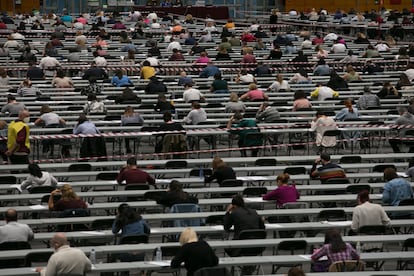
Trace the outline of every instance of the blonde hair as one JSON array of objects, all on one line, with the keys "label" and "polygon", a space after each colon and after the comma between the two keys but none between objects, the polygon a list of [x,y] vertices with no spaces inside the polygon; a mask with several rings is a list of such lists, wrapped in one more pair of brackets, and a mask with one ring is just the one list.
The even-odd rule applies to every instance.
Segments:
[{"label": "blonde hair", "polygon": [[62,195],[62,199],[65,200],[78,200],[79,198],[79,197],[73,190],[72,186],[68,184],[64,184],[60,190],[61,190]]},{"label": "blonde hair", "polygon": [[212,168],[215,169],[226,166],[226,164],[220,157],[216,156],[216,158],[215,156],[212,162]]},{"label": "blonde hair", "polygon": [[233,92],[230,94],[230,102],[238,102],[239,97],[238,97],[237,93]]},{"label": "blonde hair", "polygon": [[250,83],[249,86],[249,90],[253,90],[257,89],[257,85],[254,83]]},{"label": "blonde hair", "polygon": [[197,233],[191,228],[185,228],[180,235],[179,241],[181,245],[183,245],[187,243],[196,242],[198,241]]}]

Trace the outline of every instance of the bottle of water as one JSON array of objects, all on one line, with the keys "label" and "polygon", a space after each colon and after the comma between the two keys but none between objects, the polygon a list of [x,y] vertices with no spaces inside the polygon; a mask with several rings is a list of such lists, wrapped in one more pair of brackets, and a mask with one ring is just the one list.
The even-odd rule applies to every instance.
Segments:
[{"label": "bottle of water", "polygon": [[92,248],[90,252],[90,254],[89,258],[92,264],[96,264],[96,252],[94,248]]},{"label": "bottle of water", "polygon": [[199,177],[200,179],[204,179],[204,170],[202,166],[200,166],[199,173]]},{"label": "bottle of water", "polygon": [[360,255],[362,250],[361,243],[358,241],[356,245],[356,251],[358,255]]},{"label": "bottle of water", "polygon": [[155,261],[162,261],[162,252],[160,247],[157,247],[156,250],[155,257]]}]

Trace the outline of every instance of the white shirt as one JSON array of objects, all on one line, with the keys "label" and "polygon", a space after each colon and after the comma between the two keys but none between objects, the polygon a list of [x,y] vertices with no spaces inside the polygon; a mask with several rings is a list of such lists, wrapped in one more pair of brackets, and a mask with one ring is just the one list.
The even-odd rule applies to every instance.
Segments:
[{"label": "white shirt", "polygon": [[328,33],[324,38],[325,42],[326,41],[328,40],[333,41],[337,40],[338,36],[337,34],[333,33]]},{"label": "white shirt", "polygon": [[346,51],[346,46],[344,44],[340,43],[335,43],[331,48],[331,52],[336,53],[345,53]]},{"label": "white shirt", "polygon": [[355,207],[353,212],[351,230],[358,230],[361,226],[370,225],[386,225],[390,224],[390,220],[386,213],[381,205],[368,202],[359,205]]},{"label": "white shirt", "polygon": [[155,57],[147,57],[146,60],[147,61],[151,64],[150,65],[154,67],[159,65],[159,60]]},{"label": "white shirt", "polygon": [[182,48],[181,44],[177,41],[174,41],[170,42],[166,50],[168,51],[166,52],[172,52],[174,48],[175,49],[178,49],[180,52],[182,49]]},{"label": "white shirt", "polygon": [[190,89],[185,90],[183,94],[183,100],[186,102],[195,101],[199,101],[203,96],[201,92],[197,89],[193,88],[188,88]]},{"label": "white shirt", "polygon": [[101,56],[96,56],[98,57],[94,58],[94,62],[95,62],[97,67],[105,67],[107,64],[107,62],[105,58]]},{"label": "white shirt", "polygon": [[153,13],[149,13],[147,16],[147,17],[150,21],[151,23],[153,20],[154,19],[158,19],[158,17],[156,13],[152,12]]},{"label": "white shirt", "polygon": [[245,75],[241,75],[239,78],[240,82],[245,83],[254,83],[254,76],[251,74],[247,74]]},{"label": "white shirt", "polygon": [[161,27],[160,23],[156,22],[154,23],[153,23],[149,26],[153,29],[160,29]]},{"label": "white shirt", "polygon": [[384,43],[380,43],[375,46],[374,47],[380,52],[381,52],[389,51],[390,48]]}]

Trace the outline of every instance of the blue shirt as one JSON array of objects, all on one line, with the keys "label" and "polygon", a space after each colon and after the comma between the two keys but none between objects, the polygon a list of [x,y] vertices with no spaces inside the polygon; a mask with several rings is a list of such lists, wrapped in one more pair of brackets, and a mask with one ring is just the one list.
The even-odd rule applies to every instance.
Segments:
[{"label": "blue shirt", "polygon": [[73,130],[73,134],[95,134],[100,133],[99,131],[93,123],[89,121],[86,121],[81,124],[76,125],[74,129]]},{"label": "blue shirt", "polygon": [[124,74],[120,80],[117,76],[113,76],[111,83],[115,86],[119,87],[124,86],[132,85],[132,83],[129,78],[125,75]]},{"label": "blue shirt", "polygon": [[218,67],[213,65],[211,65],[206,67],[205,67],[202,72],[201,72],[199,76],[202,77],[209,77],[213,76],[217,73],[220,73],[220,71]]},{"label": "blue shirt", "polygon": [[141,220],[128,224],[120,228],[117,225],[117,220],[114,220],[112,227],[112,232],[115,234],[119,232],[120,229],[121,231],[121,237],[127,236],[129,235],[148,234],[150,233],[150,228],[148,224],[142,219]]},{"label": "blue shirt", "polygon": [[388,204],[394,206],[398,206],[401,200],[408,199],[413,197],[413,193],[412,189],[410,185],[405,179],[401,178],[395,178],[387,182],[384,186],[383,197],[382,199],[384,204]]}]

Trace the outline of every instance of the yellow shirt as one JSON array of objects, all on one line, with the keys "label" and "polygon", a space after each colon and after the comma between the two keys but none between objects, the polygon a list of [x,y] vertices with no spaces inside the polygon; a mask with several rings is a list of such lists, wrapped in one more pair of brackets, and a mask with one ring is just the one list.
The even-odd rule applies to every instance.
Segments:
[{"label": "yellow shirt", "polygon": [[141,69],[141,77],[144,79],[148,79],[153,76],[155,75],[155,69],[153,67],[149,66],[143,66]]},{"label": "yellow shirt", "polygon": [[[9,124],[8,129],[8,135],[7,146],[9,150],[14,148],[15,144],[17,144],[17,146],[14,152],[30,153],[30,149],[29,132],[30,130],[28,126],[28,125],[21,121],[14,121]],[[25,128],[26,136],[24,137],[24,141],[18,141],[18,134]]]}]

